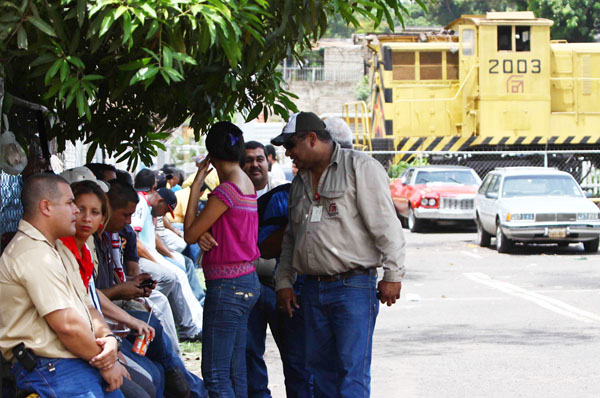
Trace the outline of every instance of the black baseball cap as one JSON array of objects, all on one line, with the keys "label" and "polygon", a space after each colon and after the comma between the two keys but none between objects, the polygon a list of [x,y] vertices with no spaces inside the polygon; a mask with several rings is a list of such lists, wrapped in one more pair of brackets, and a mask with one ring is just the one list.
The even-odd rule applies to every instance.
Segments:
[{"label": "black baseball cap", "polygon": [[325,122],[314,113],[310,112],[299,112],[292,115],[283,129],[281,134],[271,140],[271,144],[278,146],[282,145],[293,135],[298,132],[321,131],[325,131]]},{"label": "black baseball cap", "polygon": [[167,205],[169,211],[172,217],[174,217],[174,215],[173,211],[177,205],[177,199],[175,193],[170,189],[166,188],[162,188],[158,189],[157,193],[164,199]]}]

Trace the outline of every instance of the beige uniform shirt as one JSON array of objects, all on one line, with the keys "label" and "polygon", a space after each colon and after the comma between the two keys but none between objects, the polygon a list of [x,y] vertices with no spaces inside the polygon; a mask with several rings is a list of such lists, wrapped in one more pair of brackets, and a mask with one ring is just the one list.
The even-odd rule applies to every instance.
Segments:
[{"label": "beige uniform shirt", "polygon": [[2,306],[0,313],[0,349],[5,358],[12,361],[13,355],[11,349],[22,342],[38,356],[53,358],[76,358],[60,341],[57,336],[44,319],[45,315],[60,309],[74,308],[89,324],[93,331],[92,319],[88,307],[92,304],[87,295],[76,283],[79,282],[83,286],[78,270],[64,264],[54,245],[45,238],[42,233],[25,220],[21,220],[16,234],[0,258],[0,302]]},{"label": "beige uniform shirt", "polygon": [[401,225],[392,202],[387,174],[379,162],[366,154],[341,148],[336,143],[329,165],[322,175],[317,187],[318,197],[313,191],[310,170],[300,170],[292,183],[289,200],[289,220],[283,240],[280,262],[275,275],[277,290],[292,287],[297,273],[308,275],[333,275],[355,269],[362,269],[384,266],[384,281],[396,282],[401,280],[404,275],[405,243]]}]

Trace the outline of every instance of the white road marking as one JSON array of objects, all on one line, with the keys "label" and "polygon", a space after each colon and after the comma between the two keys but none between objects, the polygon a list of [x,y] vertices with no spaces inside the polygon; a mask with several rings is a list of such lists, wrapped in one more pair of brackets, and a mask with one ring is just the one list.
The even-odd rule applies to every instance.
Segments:
[{"label": "white road marking", "polygon": [[500,291],[504,293],[530,301],[542,307],[559,314],[587,323],[596,323],[600,322],[600,316],[598,315],[572,306],[559,300],[530,291],[509,283],[493,279],[489,276],[483,273],[474,272],[476,273],[463,273],[464,276],[473,281],[487,286]]},{"label": "white road marking", "polygon": [[474,258],[480,259],[483,257],[479,255],[468,251],[463,250],[461,253]]}]

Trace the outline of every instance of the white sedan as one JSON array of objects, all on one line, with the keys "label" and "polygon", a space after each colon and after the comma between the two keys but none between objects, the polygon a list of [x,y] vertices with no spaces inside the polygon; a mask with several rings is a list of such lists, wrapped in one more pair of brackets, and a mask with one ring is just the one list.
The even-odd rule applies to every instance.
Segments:
[{"label": "white sedan", "polygon": [[479,246],[490,246],[492,236],[496,236],[496,247],[499,252],[509,252],[515,242],[529,242],[556,243],[563,246],[573,243],[583,242],[585,252],[597,252],[600,234],[600,215],[598,207],[589,200],[571,175],[555,169],[528,167],[497,168],[487,175],[479,189],[475,199],[476,220]]}]

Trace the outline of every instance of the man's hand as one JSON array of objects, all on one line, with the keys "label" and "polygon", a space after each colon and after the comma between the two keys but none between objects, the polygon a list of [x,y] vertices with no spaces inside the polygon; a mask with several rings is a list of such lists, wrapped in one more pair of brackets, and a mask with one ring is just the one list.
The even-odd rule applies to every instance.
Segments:
[{"label": "man's hand", "polygon": [[217,242],[209,232],[205,232],[200,238],[198,243],[202,250],[206,252],[210,251],[212,248],[218,246]]},{"label": "man's hand", "polygon": [[396,302],[400,298],[401,286],[402,288],[401,282],[388,282],[383,280],[378,283],[377,289],[379,294],[379,298],[382,304],[387,304],[387,306],[390,306]]},{"label": "man's hand", "polygon": [[146,334],[144,335],[149,336],[153,337],[155,335],[155,331],[153,327],[150,326],[150,325],[143,321],[135,318],[133,318],[133,320],[127,325],[131,330],[136,332],[138,336],[139,335]]},{"label": "man's hand", "polygon": [[106,337],[98,338],[97,337],[96,342],[101,349],[102,349],[101,353],[97,355],[90,360],[90,365],[95,367],[101,370],[106,370],[112,367],[115,363],[117,359],[118,348],[118,344],[116,339],[111,336]]},{"label": "man's hand", "polygon": [[125,300],[129,300],[134,299],[140,297],[147,297],[145,289],[139,287],[139,284],[133,281],[128,281],[114,286],[118,288],[118,295],[119,299]]},{"label": "man's hand", "polygon": [[297,296],[292,288],[285,288],[277,291],[276,295],[277,305],[278,309],[282,311],[287,312],[290,318],[293,317],[293,313],[294,309],[298,309],[300,308],[297,301]]},{"label": "man's hand", "polygon": [[123,383],[123,376],[125,375],[130,377],[126,369],[119,363],[115,362],[113,366],[106,370],[100,370],[101,375],[108,385],[106,391],[110,392],[120,388]]},{"label": "man's hand", "polygon": [[[152,276],[148,273],[140,273],[131,280],[139,286],[142,283],[147,280],[152,280]],[[156,288],[157,281],[154,281],[153,285],[150,287],[143,287],[143,297],[149,297],[152,292],[152,290]]]}]

